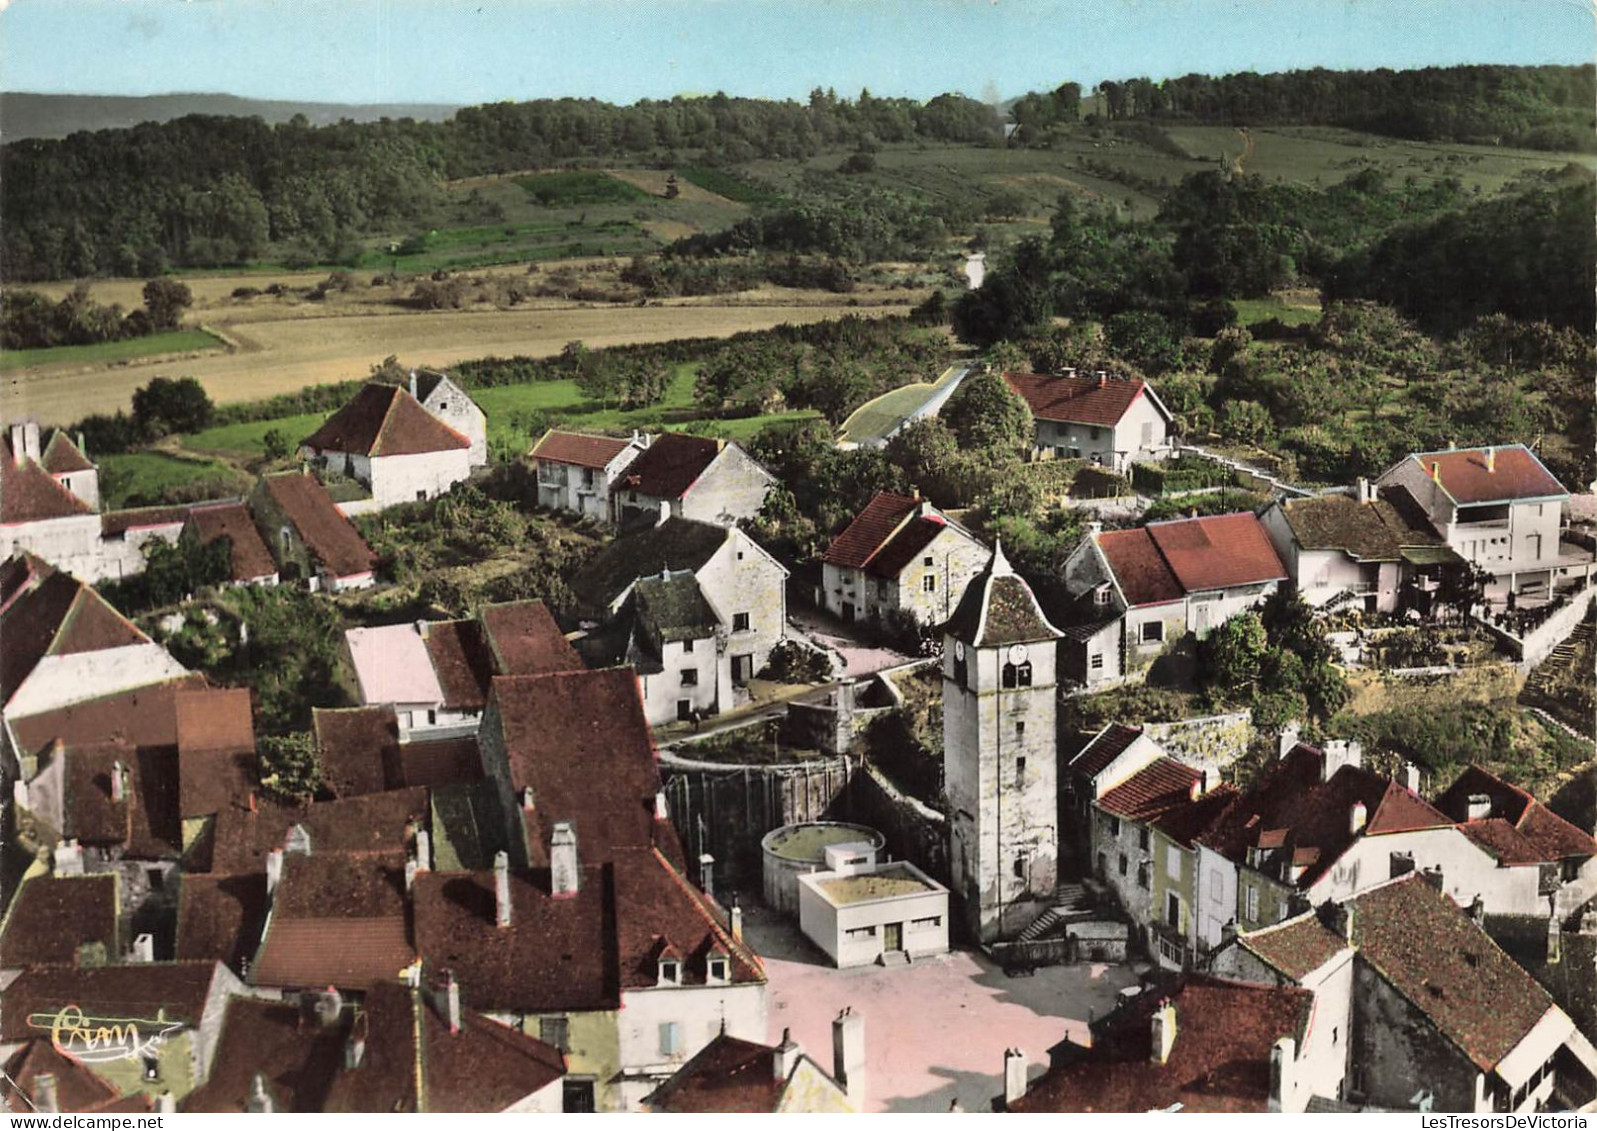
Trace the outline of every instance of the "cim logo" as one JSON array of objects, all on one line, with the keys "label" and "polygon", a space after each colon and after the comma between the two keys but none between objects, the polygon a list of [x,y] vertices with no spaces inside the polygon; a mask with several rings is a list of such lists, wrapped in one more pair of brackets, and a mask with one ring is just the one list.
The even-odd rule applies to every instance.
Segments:
[{"label": "cim logo", "polygon": [[183,1028],[183,1024],[162,1020],[88,1017],[77,1004],[68,1004],[54,1014],[31,1014],[28,1019],[30,1027],[49,1032],[53,1046],[59,1053],[85,1063],[100,1063],[157,1056],[166,1037]]}]

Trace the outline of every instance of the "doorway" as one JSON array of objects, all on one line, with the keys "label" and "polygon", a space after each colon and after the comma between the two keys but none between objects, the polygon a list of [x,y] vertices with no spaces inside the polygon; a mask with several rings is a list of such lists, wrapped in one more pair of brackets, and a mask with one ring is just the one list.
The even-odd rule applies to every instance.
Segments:
[{"label": "doorway", "polygon": [[884,924],[883,930],[884,944],[883,942],[884,952],[889,953],[903,950],[903,922]]}]

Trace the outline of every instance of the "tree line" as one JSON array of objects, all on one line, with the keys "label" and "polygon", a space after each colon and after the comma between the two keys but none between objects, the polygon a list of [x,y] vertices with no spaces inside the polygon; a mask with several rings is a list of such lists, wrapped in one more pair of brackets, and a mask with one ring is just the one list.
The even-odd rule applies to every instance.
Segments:
[{"label": "tree line", "polygon": [[124,314],[119,304],[104,305],[93,300],[88,285],[79,284],[58,302],[34,291],[9,288],[0,297],[0,347],[13,350],[38,349],[69,345],[84,345],[143,336],[177,328],[182,312],[193,302],[189,287],[171,279],[151,279],[143,288],[144,306]]}]

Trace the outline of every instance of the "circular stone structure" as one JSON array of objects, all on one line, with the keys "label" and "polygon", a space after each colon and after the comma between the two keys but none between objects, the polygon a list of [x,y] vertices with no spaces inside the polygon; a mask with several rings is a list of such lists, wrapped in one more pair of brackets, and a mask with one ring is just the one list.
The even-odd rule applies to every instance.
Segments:
[{"label": "circular stone structure", "polygon": [[809,822],[780,827],[768,833],[761,841],[764,899],[771,908],[793,915],[798,914],[798,875],[824,870],[826,848],[841,844],[862,844],[879,853],[885,845],[885,836],[868,826],[838,822]]}]

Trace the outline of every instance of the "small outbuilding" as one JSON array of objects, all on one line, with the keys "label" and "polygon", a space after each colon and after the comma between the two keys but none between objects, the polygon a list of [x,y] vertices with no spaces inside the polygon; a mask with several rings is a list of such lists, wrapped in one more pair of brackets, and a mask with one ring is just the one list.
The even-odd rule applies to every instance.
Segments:
[{"label": "small outbuilding", "polygon": [[822,871],[827,868],[826,851],[831,846],[845,844],[862,845],[875,853],[885,847],[885,839],[881,833],[866,826],[840,822],[807,822],[780,827],[766,834],[761,840],[764,901],[774,909],[796,917],[799,912],[797,877],[802,874]]},{"label": "small outbuilding", "polygon": [[916,958],[945,953],[948,949],[948,890],[907,861],[878,862],[875,851],[863,844],[840,844],[826,848],[827,870],[797,877],[800,929],[841,968],[872,964],[905,964]]}]

